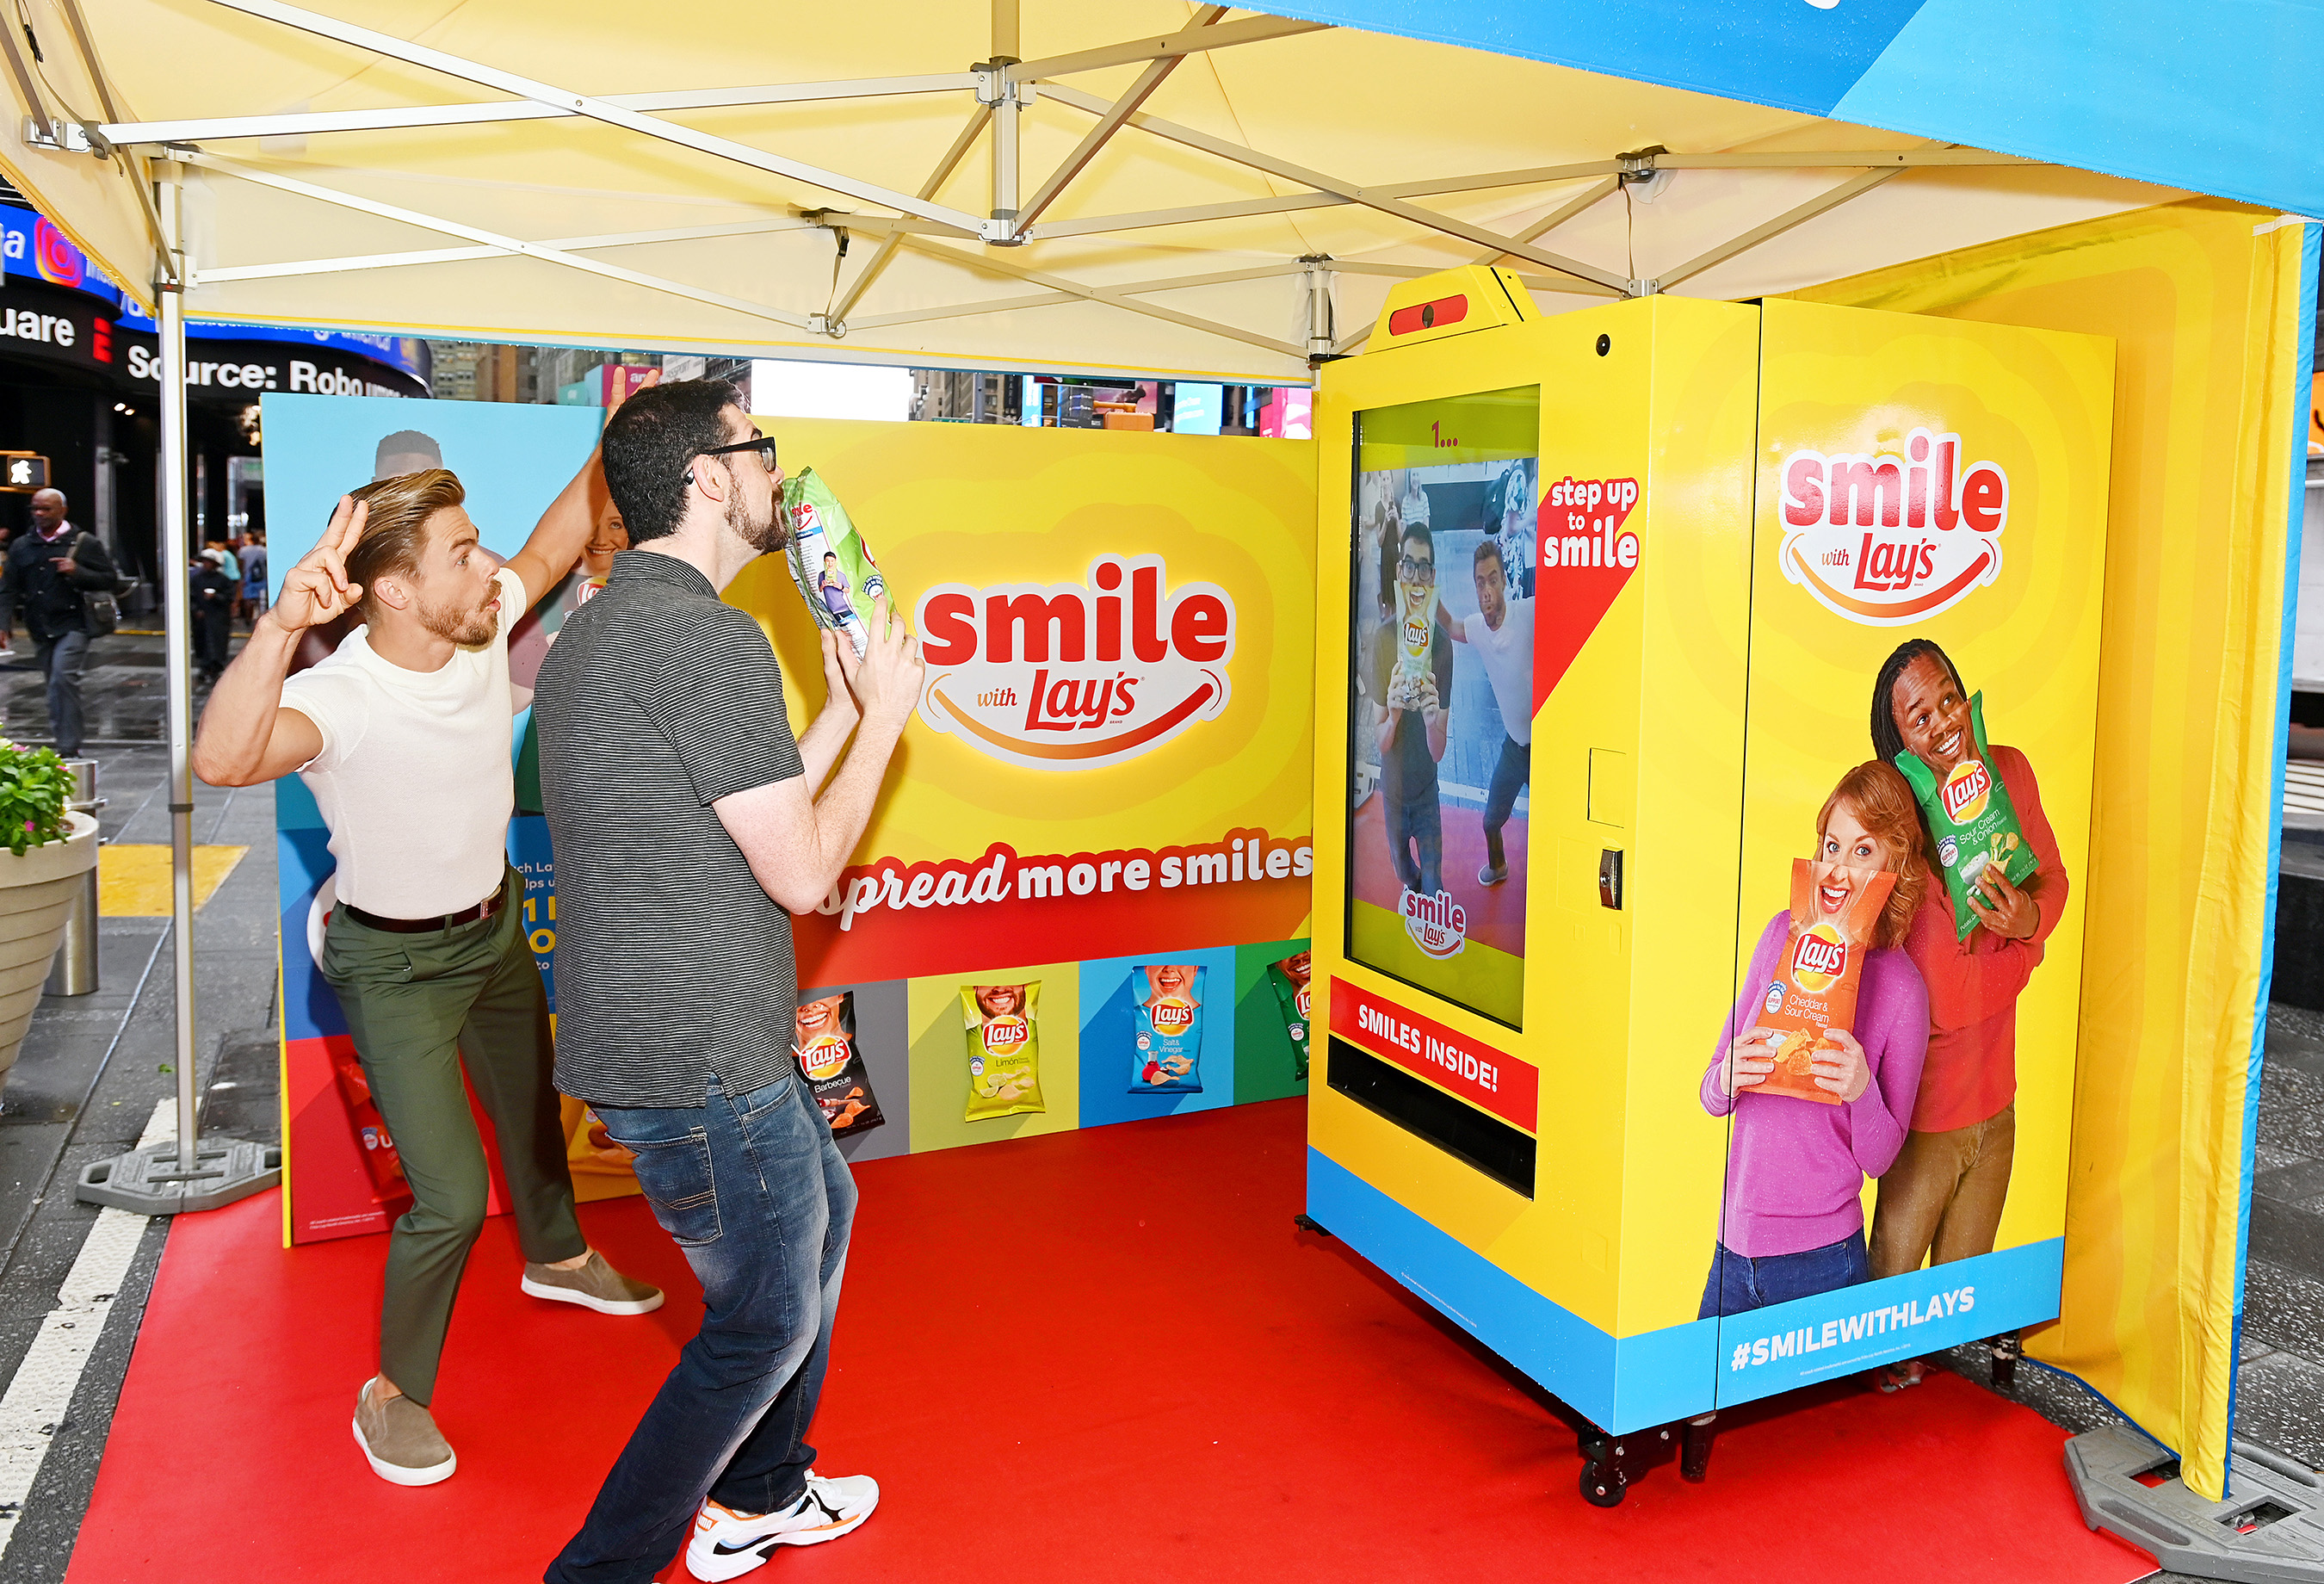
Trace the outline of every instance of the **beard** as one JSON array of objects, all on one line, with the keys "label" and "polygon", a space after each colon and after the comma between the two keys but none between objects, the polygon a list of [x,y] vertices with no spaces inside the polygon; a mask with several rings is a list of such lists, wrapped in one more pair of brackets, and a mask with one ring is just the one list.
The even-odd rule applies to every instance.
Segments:
[{"label": "beard", "polygon": [[[428,631],[464,647],[476,647],[492,642],[498,626],[498,612],[486,607],[457,607],[420,603],[418,608],[419,620]],[[489,599],[498,596],[497,587]]]},{"label": "beard", "polygon": [[770,497],[765,517],[755,521],[739,489],[727,505],[725,515],[728,526],[745,542],[762,554],[779,553],[788,547],[790,538],[787,518],[777,497]]}]

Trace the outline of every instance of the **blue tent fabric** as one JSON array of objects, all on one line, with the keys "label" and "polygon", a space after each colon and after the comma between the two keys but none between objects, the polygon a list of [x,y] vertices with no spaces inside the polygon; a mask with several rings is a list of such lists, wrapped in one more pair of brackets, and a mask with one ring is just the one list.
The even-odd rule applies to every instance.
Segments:
[{"label": "blue tent fabric", "polygon": [[1537,0],[1475,5],[1448,0],[1270,0],[1278,14],[1536,60],[2200,191],[2310,216],[2324,215],[2324,0]]}]

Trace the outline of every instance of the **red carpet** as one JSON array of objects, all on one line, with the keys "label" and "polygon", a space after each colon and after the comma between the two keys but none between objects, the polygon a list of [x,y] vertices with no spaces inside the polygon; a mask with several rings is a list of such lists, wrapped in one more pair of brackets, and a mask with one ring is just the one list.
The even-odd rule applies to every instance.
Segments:
[{"label": "red carpet", "polygon": [[[1243,1570],[1271,1579],[2006,1580],[2120,1584],[2153,1570],[2144,1555],[2082,1528],[2059,1465],[2063,1431],[1947,1374],[1895,1399],[1842,1386],[1731,1414],[1703,1487],[1658,1467],[1612,1511],[1581,1501],[1573,1435],[1536,1395],[1336,1243],[1294,1232],[1303,1181],[1302,1105],[1286,1101],[876,1163],[859,1171],[862,1205],[817,1441],[827,1469],[877,1475],[883,1506],[860,1533],[820,1549],[781,1552],[759,1577],[793,1580],[1207,1579]],[[568,1534],[698,1311],[683,1262],[636,1200],[584,1207],[593,1240],[674,1295],[655,1317],[616,1320],[523,1299],[507,1220],[490,1225],[471,1267],[438,1393],[438,1417],[462,1459],[455,1478],[422,1491],[391,1487],[368,1473],[347,1431],[354,1392],[369,1373],[382,1237],[278,1248],[279,1209],[272,1195],[177,1227],[150,1302],[69,1584],[189,1577],[263,1580],[531,1580]]]},{"label": "red carpet", "polygon": [[[1503,827],[1504,854],[1514,883],[1487,889],[1477,879],[1488,856],[1480,811],[1447,802],[1441,806],[1442,841],[1441,882],[1468,914],[1468,937],[1515,955],[1523,956],[1529,835],[1527,819],[1515,816]],[[1357,857],[1356,895],[1394,914],[1397,912],[1402,885],[1388,848],[1382,797],[1375,793],[1357,811],[1350,840]]]}]

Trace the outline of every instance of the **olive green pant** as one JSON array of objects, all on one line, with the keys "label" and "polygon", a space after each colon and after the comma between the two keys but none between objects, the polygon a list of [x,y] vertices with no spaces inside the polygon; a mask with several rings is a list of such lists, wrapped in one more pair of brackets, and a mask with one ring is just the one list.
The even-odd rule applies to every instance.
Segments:
[{"label": "olive green pant", "polygon": [[551,1263],[576,1257],[587,1248],[575,1216],[559,1104],[551,1082],[552,1048],[547,998],[521,925],[522,880],[512,868],[503,880],[502,910],[493,917],[436,931],[403,934],[373,929],[335,907],[326,932],[321,967],[339,998],[375,1103],[395,1144],[414,1202],[392,1227],[381,1323],[381,1368],[393,1384],[423,1407],[432,1400],[438,1361],[461,1275],[485,1215],[490,1175],[463,1079],[463,1069],[494,1130],[522,1251],[529,1262]]}]

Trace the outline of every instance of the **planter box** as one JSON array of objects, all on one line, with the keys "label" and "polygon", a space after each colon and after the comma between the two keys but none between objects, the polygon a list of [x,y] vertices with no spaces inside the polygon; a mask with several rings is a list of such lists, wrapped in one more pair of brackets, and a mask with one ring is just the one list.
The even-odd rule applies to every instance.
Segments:
[{"label": "planter box", "polygon": [[70,812],[68,839],[29,848],[20,857],[0,849],[0,1079],[12,1067],[50,972],[72,904],[86,875],[98,861],[97,821],[88,814]]}]

